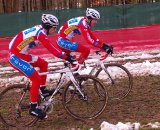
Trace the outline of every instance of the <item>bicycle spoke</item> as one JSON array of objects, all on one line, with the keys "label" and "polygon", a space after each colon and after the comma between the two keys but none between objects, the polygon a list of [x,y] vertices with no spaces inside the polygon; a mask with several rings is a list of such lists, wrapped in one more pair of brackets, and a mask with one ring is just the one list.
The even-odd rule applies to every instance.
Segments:
[{"label": "bicycle spoke", "polygon": [[[70,86],[74,86],[72,82],[70,82],[68,83],[63,96],[63,103],[65,108],[70,115],[76,118],[81,119],[91,119],[96,117],[102,113],[107,103],[107,99],[108,99],[106,91],[102,83],[98,79],[93,76],[86,75],[82,76],[82,75],[76,78],[78,82],[81,86],[81,90],[84,94],[86,97],[87,98],[83,98],[81,94],[75,89],[71,94],[71,91]],[[100,89],[101,87],[101,92],[99,91]],[[103,89],[103,93],[102,95],[102,91]],[[103,99],[102,97],[103,94]]]},{"label": "bicycle spoke", "polygon": [[102,80],[105,84],[107,87],[108,93],[111,100],[119,100],[125,98],[130,92],[132,88],[132,77],[128,70],[123,66],[119,64],[107,64],[105,65],[107,72],[107,74],[104,70],[100,69],[97,71],[96,76]]},{"label": "bicycle spoke", "polygon": [[38,119],[34,118],[36,117],[30,116],[28,112],[29,108],[30,97],[28,91],[23,98],[22,102],[19,104],[20,99],[23,92],[24,87],[20,86],[15,86],[17,87],[12,86],[5,89],[5,90],[0,93],[0,104],[1,104],[0,108],[0,112],[2,119],[5,124],[5,125],[12,126],[16,126],[14,127],[21,126],[27,126],[31,124]]}]

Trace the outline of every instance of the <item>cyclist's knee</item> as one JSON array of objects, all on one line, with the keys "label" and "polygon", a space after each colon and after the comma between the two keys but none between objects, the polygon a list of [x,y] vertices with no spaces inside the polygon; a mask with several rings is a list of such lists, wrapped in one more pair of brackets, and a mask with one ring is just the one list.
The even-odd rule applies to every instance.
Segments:
[{"label": "cyclist's knee", "polygon": [[87,59],[88,56],[90,52],[90,49],[89,48],[85,48],[83,52],[82,51],[81,56],[83,59]]},{"label": "cyclist's knee", "polygon": [[90,52],[90,49],[88,47],[81,45],[79,45],[77,51],[78,52],[80,52],[82,57],[87,58]]},{"label": "cyclist's knee", "polygon": [[77,59],[79,64],[83,64],[86,59],[87,58],[85,58],[81,56]]},{"label": "cyclist's knee", "polygon": [[40,86],[42,81],[40,76],[36,70],[32,75],[28,77],[31,81],[32,83],[32,87],[33,85],[34,83],[34,86]]},{"label": "cyclist's knee", "polygon": [[48,62],[43,59],[39,57],[36,63],[34,63],[34,67],[35,66],[40,68],[40,72],[46,72],[48,68]]},{"label": "cyclist's knee", "polygon": [[90,50],[87,46],[85,52],[86,58],[87,58],[90,52]]},{"label": "cyclist's knee", "polygon": [[84,46],[80,46],[78,49],[78,52],[82,53],[81,54],[78,59],[77,59],[79,64],[83,64],[83,63],[87,58],[90,52],[90,49],[88,47]]}]

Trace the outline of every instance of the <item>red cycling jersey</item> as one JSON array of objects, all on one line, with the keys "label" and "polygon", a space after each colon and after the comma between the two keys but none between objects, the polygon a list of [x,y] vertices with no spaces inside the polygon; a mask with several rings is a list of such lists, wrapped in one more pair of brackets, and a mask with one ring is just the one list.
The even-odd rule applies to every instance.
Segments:
[{"label": "red cycling jersey", "polygon": [[100,48],[102,45],[102,41],[101,41],[97,38],[91,33],[90,27],[87,22],[86,19],[86,17],[75,17],[77,18],[73,18],[69,20],[60,28],[59,32],[59,36],[64,39],[66,40],[70,40],[69,41],[77,34],[80,34],[78,35],[82,34],[89,44],[90,44],[96,47]]},{"label": "red cycling jersey", "polygon": [[13,54],[14,54],[20,58],[21,58],[27,61],[32,61],[32,58],[29,54],[28,56],[28,51],[32,48],[37,46],[40,43],[42,43],[51,53],[57,57],[61,58],[66,59],[66,54],[65,56],[63,52],[59,50],[51,44],[47,37],[47,36],[44,31],[41,25],[36,25],[38,26],[35,26],[31,28],[25,30],[16,35],[10,43],[9,46],[9,51]]},{"label": "red cycling jersey", "polygon": [[53,54],[57,57],[65,59],[67,58],[66,54],[63,52],[54,47],[49,41],[45,32],[41,25],[38,25],[31,28],[25,30],[16,35],[12,40],[9,45],[9,53],[10,51],[9,58],[9,62],[13,68],[14,68],[27,77],[32,81],[32,85],[30,90],[31,100],[32,103],[36,103],[38,98],[39,87],[42,86],[44,86],[46,83],[46,75],[44,75],[40,76],[38,72],[34,67],[38,67],[39,68],[39,72],[46,72],[48,68],[48,62],[47,62],[43,59],[37,56],[35,56],[28,54],[28,51],[34,47],[41,43]]}]

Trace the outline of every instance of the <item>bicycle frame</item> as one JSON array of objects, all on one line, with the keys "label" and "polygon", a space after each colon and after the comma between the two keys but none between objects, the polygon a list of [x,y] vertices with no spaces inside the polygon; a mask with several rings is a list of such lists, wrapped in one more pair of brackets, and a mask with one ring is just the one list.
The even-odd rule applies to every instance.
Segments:
[{"label": "bicycle frame", "polygon": [[84,99],[86,98],[84,94],[81,90],[80,87],[75,78],[72,71],[71,70],[68,65],[68,63],[65,63],[65,68],[60,70],[46,72],[40,73],[38,74],[43,75],[53,74],[60,73],[61,75],[61,76],[58,83],[57,84],[56,88],[54,92],[50,97],[45,103],[46,104],[42,104],[45,108],[46,111],[47,109],[50,104],[52,104],[53,101],[55,96],[61,88],[62,88],[66,81],[72,80],[71,81],[74,85],[74,86],[79,92],[83,98]]},{"label": "bicycle frame", "polygon": [[95,67],[92,67],[94,68],[90,71],[89,75],[93,75],[94,74],[96,70],[96,67],[100,67],[101,68],[103,69],[109,78],[110,81],[113,85],[114,83],[114,82],[107,69],[104,64],[104,60],[108,57],[108,53],[106,53],[106,54],[102,56],[103,55],[99,53],[101,52],[99,51],[94,52],[97,54],[95,56],[91,56],[95,59],[97,59],[97,60],[94,66],[97,66]]}]

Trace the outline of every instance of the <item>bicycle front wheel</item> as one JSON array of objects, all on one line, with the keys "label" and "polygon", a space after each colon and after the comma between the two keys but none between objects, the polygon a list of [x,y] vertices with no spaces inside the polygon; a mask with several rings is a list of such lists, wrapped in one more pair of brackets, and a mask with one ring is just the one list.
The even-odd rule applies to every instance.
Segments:
[{"label": "bicycle front wheel", "polygon": [[105,64],[106,73],[101,67],[96,73],[95,76],[101,79],[103,82],[107,87],[108,94],[110,99],[113,100],[119,100],[123,99],[129,94],[131,90],[133,85],[133,81],[132,76],[130,73],[123,65],[115,63],[111,63],[109,64]]},{"label": "bicycle front wheel", "polygon": [[[28,111],[29,109],[30,98],[29,94],[29,90],[25,90],[25,85],[23,84],[18,84],[16,85],[10,86],[4,89],[0,94],[0,117],[3,123],[7,126],[17,127],[28,126],[32,124],[38,120],[38,119],[32,116],[30,116]],[[20,103],[20,99],[22,98],[22,101]],[[22,96],[23,94],[24,94],[23,99]]]},{"label": "bicycle front wheel", "polygon": [[79,85],[82,92],[85,96],[85,98],[82,97],[82,96],[71,81],[69,81],[66,85],[66,87],[63,94],[63,104],[66,110],[69,114],[75,118],[80,119],[92,119],[98,117],[104,110],[106,106],[108,99],[107,91],[106,91],[103,83],[99,79],[94,76],[86,75],[81,75],[75,77]]}]

